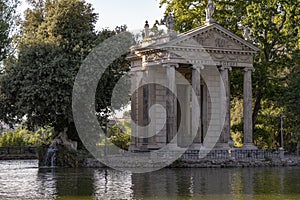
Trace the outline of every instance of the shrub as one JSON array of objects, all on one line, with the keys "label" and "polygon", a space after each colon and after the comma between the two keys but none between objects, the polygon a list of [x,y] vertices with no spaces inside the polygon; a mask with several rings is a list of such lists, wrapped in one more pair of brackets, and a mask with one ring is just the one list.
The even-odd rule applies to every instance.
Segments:
[{"label": "shrub", "polygon": [[35,146],[46,145],[50,144],[52,140],[52,136],[54,135],[53,129],[50,127],[43,128],[39,129],[35,132],[30,131],[20,126],[15,130],[4,132],[0,137],[0,146]]}]

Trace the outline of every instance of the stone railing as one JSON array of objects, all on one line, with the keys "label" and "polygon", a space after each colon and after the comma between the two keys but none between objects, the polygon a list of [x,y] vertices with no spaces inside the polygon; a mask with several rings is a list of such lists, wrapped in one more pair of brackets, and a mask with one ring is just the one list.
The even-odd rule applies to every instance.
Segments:
[{"label": "stone railing", "polygon": [[16,146],[13,146],[9,147],[0,147],[0,160],[16,160],[33,159],[37,159],[38,157],[36,147],[26,147]]},{"label": "stone railing", "polygon": [[182,159],[194,160],[203,159],[223,159],[244,160],[249,160],[270,159],[279,159],[280,157],[279,153],[277,152],[270,152],[262,150],[250,150],[236,149],[232,149],[230,150],[214,150],[208,151],[204,150],[198,151],[200,150],[189,150],[185,152],[186,153],[182,155]]}]

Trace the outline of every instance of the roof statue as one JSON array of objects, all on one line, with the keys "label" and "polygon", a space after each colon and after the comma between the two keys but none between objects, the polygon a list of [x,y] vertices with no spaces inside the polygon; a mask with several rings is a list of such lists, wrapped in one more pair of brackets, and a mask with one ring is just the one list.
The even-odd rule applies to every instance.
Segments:
[{"label": "roof statue", "polygon": [[170,15],[166,15],[164,18],[164,19],[161,20],[161,24],[167,25],[166,26],[168,29],[168,33],[172,33],[174,30],[175,21],[173,16],[171,13]]},{"label": "roof statue", "polygon": [[144,31],[144,37],[147,38],[148,38],[150,34],[149,25],[148,21],[145,22]]},{"label": "roof statue", "polygon": [[166,25],[168,29],[168,32],[172,32],[174,29],[175,21],[173,16],[172,15],[168,15],[170,16],[167,16],[166,21]]},{"label": "roof statue", "polygon": [[212,23],[215,23],[215,21],[212,17],[213,13],[214,15],[215,10],[215,6],[213,0],[209,0],[207,6],[205,10],[206,10],[206,24],[208,25]]},{"label": "roof statue", "polygon": [[250,41],[251,39],[251,29],[247,27],[245,27],[243,31],[243,36],[246,41]]}]

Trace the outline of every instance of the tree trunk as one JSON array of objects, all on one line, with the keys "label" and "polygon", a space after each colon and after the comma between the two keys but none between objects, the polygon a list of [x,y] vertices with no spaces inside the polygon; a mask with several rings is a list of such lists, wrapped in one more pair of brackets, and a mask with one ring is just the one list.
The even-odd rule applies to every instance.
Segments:
[{"label": "tree trunk", "polygon": [[300,133],[298,133],[297,144],[297,156],[299,156],[300,154]]},{"label": "tree trunk", "polygon": [[261,107],[262,93],[260,89],[258,89],[256,96],[255,104],[252,117],[253,121],[253,130],[255,130],[255,126],[257,121],[259,110],[260,112]]}]

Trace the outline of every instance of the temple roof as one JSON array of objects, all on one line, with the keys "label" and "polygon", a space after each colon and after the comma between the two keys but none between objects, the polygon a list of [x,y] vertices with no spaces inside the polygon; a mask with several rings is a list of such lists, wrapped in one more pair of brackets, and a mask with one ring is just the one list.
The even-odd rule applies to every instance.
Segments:
[{"label": "temple roof", "polygon": [[134,50],[140,51],[159,50],[167,50],[171,48],[180,48],[201,49],[213,51],[228,51],[238,53],[246,53],[255,54],[261,50],[254,45],[221,26],[215,23],[214,23],[201,26],[176,36],[168,35],[163,36],[155,38],[148,38],[144,40],[140,45],[135,47]]}]

